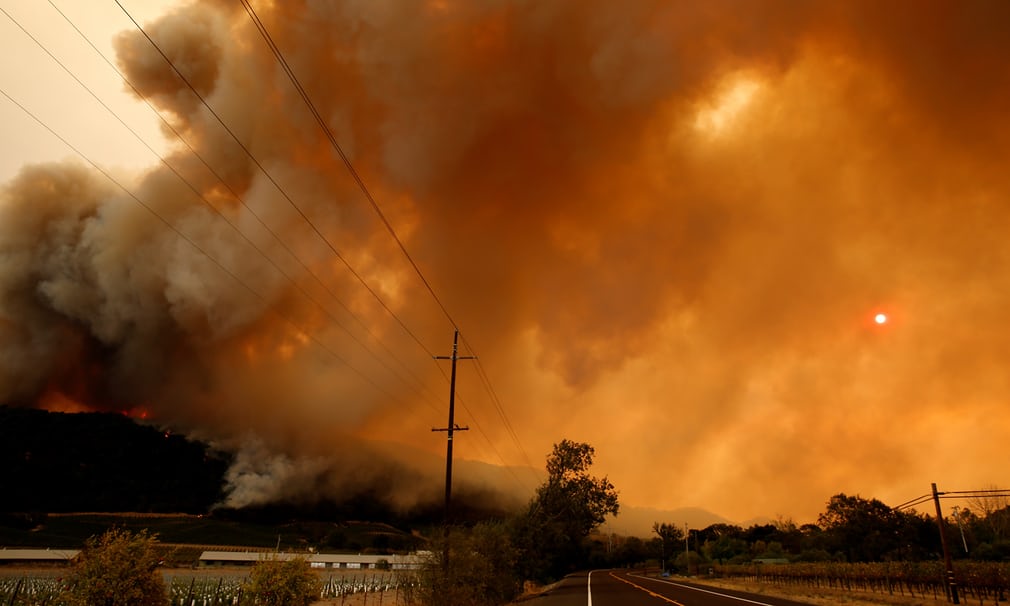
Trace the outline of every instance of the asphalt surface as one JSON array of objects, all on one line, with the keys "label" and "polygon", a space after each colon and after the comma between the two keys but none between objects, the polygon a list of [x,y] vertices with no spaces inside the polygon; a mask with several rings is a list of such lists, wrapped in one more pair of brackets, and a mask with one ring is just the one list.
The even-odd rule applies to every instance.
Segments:
[{"label": "asphalt surface", "polygon": [[529,606],[662,606],[668,604],[683,606],[810,606],[803,603],[791,600],[733,590],[728,590],[681,581],[676,579],[647,577],[624,570],[599,570],[589,573],[580,573],[569,576],[551,590],[528,602]]}]

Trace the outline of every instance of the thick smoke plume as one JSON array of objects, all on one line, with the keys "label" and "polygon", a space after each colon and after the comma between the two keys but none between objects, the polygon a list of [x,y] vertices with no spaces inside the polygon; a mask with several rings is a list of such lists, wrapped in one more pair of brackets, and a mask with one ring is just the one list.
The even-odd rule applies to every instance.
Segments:
[{"label": "thick smoke plume", "polygon": [[[660,507],[700,505],[736,519],[779,513],[807,520],[836,492],[860,493],[895,503],[923,494],[931,481],[964,489],[1000,481],[1010,437],[1008,393],[1010,270],[1006,100],[1010,98],[1010,5],[996,1],[820,2],[464,2],[254,2],[257,12],[328,126],[485,366],[533,465],[562,437],[588,441],[627,504]],[[89,168],[73,165],[31,166],[6,186],[0,206],[0,400],[52,407],[112,408],[138,412],[243,451],[233,471],[235,504],[382,487],[402,506],[439,493],[439,466],[447,384],[429,354],[447,355],[452,329],[368,204],[239,3],[202,2],[183,7],[144,27],[190,83],[183,82],[139,31],[126,31],[116,40],[122,69],[224,181],[220,181],[181,142],[168,160],[205,199],[161,166],[128,183],[131,196]],[[460,362],[461,423],[480,424],[456,442],[463,458],[524,465],[472,367]],[[496,479],[464,471],[464,481],[505,486],[523,498],[533,484],[529,474]],[[348,264],[397,316],[394,320],[347,269]]]}]

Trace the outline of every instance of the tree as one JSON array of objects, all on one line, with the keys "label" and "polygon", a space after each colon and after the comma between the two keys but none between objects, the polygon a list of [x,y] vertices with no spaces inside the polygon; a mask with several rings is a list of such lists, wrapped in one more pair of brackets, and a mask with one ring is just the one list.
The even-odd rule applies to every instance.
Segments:
[{"label": "tree", "polygon": [[649,546],[639,537],[630,536],[622,539],[619,544],[614,559],[615,564],[623,566],[638,566],[646,562],[650,556]]},{"label": "tree", "polygon": [[717,535],[712,539],[706,540],[703,546],[703,551],[708,559],[720,563],[734,563],[750,560],[750,554],[747,542],[733,534],[726,533]]},{"label": "tree", "polygon": [[831,551],[840,551],[845,552],[850,562],[879,561],[901,549],[905,518],[877,499],[868,500],[840,493],[829,500],[826,511],[819,516],[818,525],[823,528]]},{"label": "tree", "polygon": [[448,568],[444,567],[445,537],[436,538],[428,555],[422,562],[418,575],[417,599],[425,606],[492,606],[509,602],[517,596],[522,586],[516,575],[516,553],[505,525],[497,522],[483,522],[470,529],[454,529],[448,538],[450,559]]},{"label": "tree", "polygon": [[660,542],[660,552],[659,554],[661,567],[664,572],[667,568],[666,564],[677,549],[684,539],[684,534],[679,527],[673,524],[661,523],[656,522],[653,526],[653,532],[659,536]]},{"label": "tree", "polygon": [[114,528],[98,537],[92,537],[87,540],[83,549],[74,560],[69,582],[69,588],[65,596],[66,603],[71,606],[167,606],[169,602],[162,576],[158,570],[160,560],[155,548],[156,538],[143,531],[135,535],[128,531]]},{"label": "tree", "polygon": [[244,603],[266,606],[308,606],[313,602],[318,600],[322,589],[319,577],[311,568],[307,560],[303,558],[281,559],[272,558],[259,561],[253,567],[243,591]]},{"label": "tree", "polygon": [[607,515],[616,515],[619,509],[618,494],[614,487],[606,478],[594,478],[589,472],[595,453],[593,447],[587,444],[565,440],[555,445],[547,460],[548,479],[537,490],[527,507],[513,522],[513,536],[520,553],[520,571],[524,578],[546,581],[560,576],[581,564],[585,558],[582,544],[591,531],[603,523]]},{"label": "tree", "polygon": [[968,498],[968,507],[984,521],[988,531],[987,536],[994,544],[1010,537],[1010,498],[1005,491],[1000,490],[993,484],[977,491],[975,495]]}]

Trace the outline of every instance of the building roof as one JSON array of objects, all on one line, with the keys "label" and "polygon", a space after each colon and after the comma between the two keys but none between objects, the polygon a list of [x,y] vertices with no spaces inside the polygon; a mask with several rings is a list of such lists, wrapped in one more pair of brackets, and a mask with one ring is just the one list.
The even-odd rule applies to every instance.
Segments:
[{"label": "building roof", "polygon": [[72,559],[78,554],[80,550],[72,549],[16,549],[0,548],[0,561],[66,561]]},{"label": "building roof", "polygon": [[202,552],[199,561],[255,562],[272,559],[289,560],[298,557],[306,559],[309,563],[340,563],[375,564],[383,560],[392,564],[400,563],[409,564],[419,563],[419,557],[415,555],[371,555],[349,554],[296,553],[282,552],[278,553],[221,551],[211,551]]}]

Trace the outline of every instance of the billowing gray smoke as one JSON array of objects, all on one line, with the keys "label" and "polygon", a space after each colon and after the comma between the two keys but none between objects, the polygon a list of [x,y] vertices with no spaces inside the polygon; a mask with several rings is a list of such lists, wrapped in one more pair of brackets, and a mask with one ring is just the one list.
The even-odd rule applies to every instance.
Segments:
[{"label": "billowing gray smoke", "polygon": [[[1010,94],[1008,4],[1000,2],[621,2],[254,2],[256,10],[328,126],[486,368],[528,455],[517,451],[471,363],[460,367],[460,423],[475,426],[456,443],[462,458],[536,466],[553,442],[567,438],[591,442],[626,503],[666,507],[697,504],[740,518],[762,514],[812,515],[839,490],[901,502],[943,477],[964,488],[988,483],[1008,441],[1005,310],[1010,296],[1010,253],[1005,243],[1010,179],[1002,158],[1010,138],[1003,107]],[[117,38],[120,66],[215,172],[180,142],[168,161],[200,195],[163,165],[124,181],[127,193],[87,166],[31,166],[6,185],[0,205],[0,400],[57,408],[129,410],[242,451],[232,472],[235,504],[383,486],[398,505],[438,494],[442,450],[446,380],[430,355],[447,355],[452,329],[314,121],[240,3],[202,2],[185,6],[144,27],[190,84],[184,83],[138,30]],[[465,480],[529,494],[525,483],[463,469]],[[663,483],[643,461],[677,469]],[[885,327],[866,320],[882,309],[893,318]]]}]

